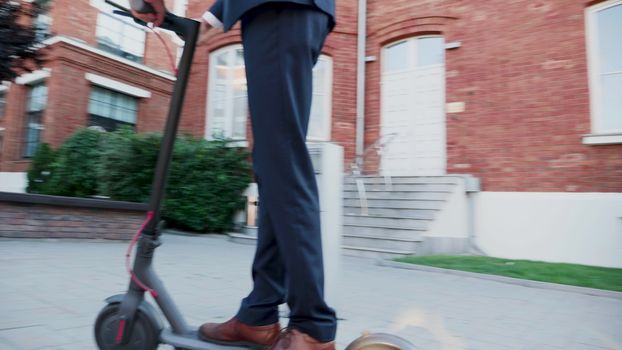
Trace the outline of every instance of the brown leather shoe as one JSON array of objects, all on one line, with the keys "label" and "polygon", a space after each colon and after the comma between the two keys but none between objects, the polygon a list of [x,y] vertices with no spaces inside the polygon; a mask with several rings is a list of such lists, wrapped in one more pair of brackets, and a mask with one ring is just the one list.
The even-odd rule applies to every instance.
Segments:
[{"label": "brown leather shoe", "polygon": [[294,350],[335,350],[335,343],[334,341],[322,343],[308,335],[301,332],[295,329],[287,329],[280,335],[278,339],[268,350],[283,350],[287,349]]},{"label": "brown leather shoe", "polygon": [[225,323],[205,323],[199,329],[199,335],[201,339],[206,341],[224,345],[239,346],[244,346],[262,349],[274,343],[279,336],[280,328],[279,322],[270,325],[260,326],[250,326],[243,323],[234,317]]}]

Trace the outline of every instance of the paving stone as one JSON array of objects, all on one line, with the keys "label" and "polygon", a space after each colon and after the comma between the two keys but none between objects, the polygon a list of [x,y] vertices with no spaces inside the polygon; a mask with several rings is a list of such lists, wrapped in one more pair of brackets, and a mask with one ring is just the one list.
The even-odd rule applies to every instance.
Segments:
[{"label": "paving stone", "polygon": [[[431,350],[489,350],[622,349],[622,300],[561,291],[533,288],[468,277],[378,266],[373,260],[350,257],[343,257],[338,293],[331,296],[340,318],[337,339],[338,348],[343,349],[364,331],[394,333],[408,339],[420,349]],[[45,240],[0,240],[0,350],[76,350],[95,349],[92,328],[96,315],[103,306],[106,297],[124,292],[129,281],[123,266],[126,243],[97,241]],[[189,323],[197,326],[206,321],[224,321],[236,313],[240,301],[252,287],[250,269],[255,247],[231,243],[221,236],[210,235],[198,237],[164,235],[164,244],[157,252],[155,268]],[[287,307],[282,307],[282,315],[287,316]],[[281,321],[285,326],[288,320],[284,316]],[[163,345],[161,349],[173,349]]]}]

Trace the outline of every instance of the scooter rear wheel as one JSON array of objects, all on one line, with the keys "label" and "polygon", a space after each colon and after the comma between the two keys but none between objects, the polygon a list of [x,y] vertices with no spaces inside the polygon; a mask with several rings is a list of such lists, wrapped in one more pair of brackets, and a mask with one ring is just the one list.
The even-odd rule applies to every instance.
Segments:
[{"label": "scooter rear wheel", "polygon": [[156,350],[159,344],[159,330],[156,322],[152,320],[140,310],[136,311],[133,329],[129,341],[125,344],[116,344],[116,338],[118,330],[119,311],[120,303],[112,303],[103,308],[97,317],[94,330],[97,344],[100,350],[134,350],[138,349],[145,350]]},{"label": "scooter rear wheel", "polygon": [[382,333],[375,333],[373,334],[366,334],[356,339],[347,346],[346,350],[416,350],[415,346],[411,343],[404,339],[395,335]]}]

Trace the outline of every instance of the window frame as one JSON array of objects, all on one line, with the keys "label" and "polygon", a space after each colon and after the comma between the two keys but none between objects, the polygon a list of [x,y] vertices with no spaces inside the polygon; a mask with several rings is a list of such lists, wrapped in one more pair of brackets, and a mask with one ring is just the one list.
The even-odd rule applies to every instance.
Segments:
[{"label": "window frame", "polygon": [[[214,94],[217,80],[216,63],[216,57],[221,54],[234,55],[237,50],[243,50],[243,47],[240,43],[226,46],[214,51],[210,52],[209,57],[209,68],[207,86],[206,121],[204,138],[207,140],[212,140],[216,139],[213,129],[215,105]],[[224,108],[225,128],[223,137],[236,141],[242,144],[246,143],[248,139],[247,127],[249,111],[248,102],[246,106],[246,114],[244,126],[244,137],[233,137],[234,125],[234,120],[233,110],[235,97],[232,94],[232,88],[227,84],[224,98],[226,104]],[[248,101],[248,89],[246,91],[246,101]],[[232,82],[227,76],[227,83]],[[226,105],[231,101],[231,105]],[[246,77],[244,79],[246,85]]]},{"label": "window frame", "polygon": [[[145,63],[145,58],[147,39],[147,29],[135,23],[131,20],[114,15],[111,11],[115,8],[99,0],[91,0],[91,5],[98,9],[97,19],[95,25],[95,38],[99,49],[114,55],[136,63],[143,64]],[[121,43],[114,42],[116,47],[109,49],[100,43],[100,38],[98,34],[98,30],[101,26],[102,28],[101,21],[102,16],[105,16],[121,24],[121,29],[114,32],[121,38]],[[121,44],[124,38],[130,37],[124,33],[127,27],[140,31],[142,34],[142,52],[141,56],[137,56],[130,52],[124,51]],[[128,54],[138,58],[136,60],[122,55],[122,53]]]},{"label": "window frame", "polygon": [[[423,35],[415,36],[391,42],[381,48],[381,74],[400,74],[405,72],[409,72],[416,68],[425,67],[425,66],[419,66],[417,54],[418,54],[418,45],[416,40],[432,38],[439,38],[443,40],[443,55],[445,55],[446,45],[445,37],[440,34],[433,34],[429,35]],[[398,69],[389,71],[385,71],[385,66],[387,59],[387,50],[401,44],[406,44],[408,54],[407,59],[411,64],[404,69]],[[446,57],[444,56],[443,63],[427,65],[426,66],[439,66],[446,65]]]},{"label": "window frame", "polygon": [[[97,85],[91,85],[91,89],[89,95],[89,102],[87,108],[88,119],[87,121],[88,127],[100,127],[107,131],[117,130],[120,126],[130,126],[135,130],[138,120],[139,98],[135,96]],[[114,109],[128,109],[114,103],[118,101],[120,95],[131,98],[134,102],[134,121],[130,122],[112,117],[93,113],[91,111],[91,104],[94,101],[110,106]],[[111,98],[110,101],[104,101],[94,100],[93,95],[95,90],[103,90],[107,92]],[[115,127],[109,130],[98,123],[94,123],[92,119],[100,119],[108,121]]]},{"label": "window frame", "polygon": [[[31,159],[34,155],[39,144],[41,144],[42,134],[43,130],[45,130],[44,123],[44,115],[48,105],[49,90],[45,80],[43,81],[28,85],[28,90],[26,96],[24,112],[24,134],[22,154],[22,158],[27,159]],[[34,92],[37,87],[44,87],[44,102],[42,108],[36,109],[31,109],[31,101]],[[32,141],[30,140],[31,130],[36,134],[36,140]],[[37,126],[32,127],[32,119],[38,119]],[[35,144],[35,146],[31,148],[30,144]]]},{"label": "window frame", "polygon": [[583,136],[583,144],[603,144],[622,143],[622,129],[603,129],[602,124],[600,100],[602,96],[601,83],[600,85],[601,69],[599,60],[598,29],[598,21],[597,17],[599,12],[617,6],[622,6],[622,0],[608,0],[589,7],[585,9],[585,23],[587,55],[588,78],[589,94],[590,116],[590,129],[592,134]]}]

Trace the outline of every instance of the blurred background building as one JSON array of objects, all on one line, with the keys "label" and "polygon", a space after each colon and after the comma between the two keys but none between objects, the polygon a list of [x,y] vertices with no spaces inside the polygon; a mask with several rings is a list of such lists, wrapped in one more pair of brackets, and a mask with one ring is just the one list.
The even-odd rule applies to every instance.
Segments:
[{"label": "blurred background building", "polygon": [[[339,23],[330,36],[315,71],[314,98],[309,133],[309,142],[333,142],[345,148],[344,244],[353,254],[401,254],[421,249],[437,252],[476,249],[498,256],[622,266],[622,60],[622,0],[501,1],[427,0],[337,0]],[[57,0],[39,22],[49,28],[50,59],[44,70],[23,76],[0,91],[0,172],[24,172],[36,145],[44,141],[56,147],[79,127],[95,126],[110,130],[127,123],[140,132],[161,129],[173,81],[164,47],[144,29],[110,15],[110,9],[99,0]],[[209,139],[223,136],[238,140],[238,144],[252,146],[247,106],[242,45],[238,27],[226,34],[211,31],[209,41],[197,52],[180,131]],[[178,0],[168,4],[176,13],[198,18],[214,1]],[[364,178],[366,204],[353,176],[359,171],[374,177]]]}]

